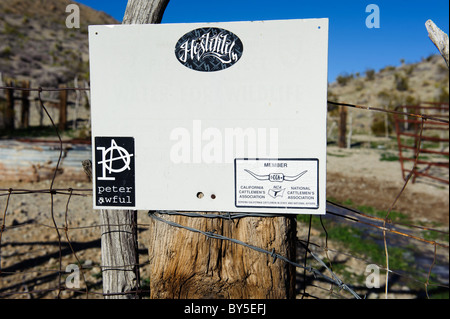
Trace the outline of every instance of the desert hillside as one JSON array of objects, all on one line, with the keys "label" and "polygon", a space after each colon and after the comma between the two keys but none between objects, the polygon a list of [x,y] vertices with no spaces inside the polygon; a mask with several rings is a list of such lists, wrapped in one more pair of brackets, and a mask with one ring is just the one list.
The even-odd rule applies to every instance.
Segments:
[{"label": "desert hillside", "polygon": [[88,46],[88,25],[97,24],[117,24],[116,20],[105,13],[94,10],[86,6],[79,4],[80,12],[80,28],[66,28],[66,19],[69,14],[66,10],[67,5],[76,2],[65,0],[1,0],[0,5],[0,71],[4,78],[24,79],[31,80],[33,86],[55,87],[59,84],[66,84],[77,76],[81,79],[88,79],[89,75]]},{"label": "desert hillside", "polygon": [[[392,110],[399,105],[414,105],[424,102],[449,102],[449,73],[446,63],[440,55],[436,54],[422,59],[416,63],[405,64],[402,59],[399,66],[387,66],[380,70],[369,69],[362,73],[348,74],[343,74],[337,77],[336,81],[330,84],[328,90],[328,99],[331,101],[347,103],[380,108],[384,108]],[[384,115],[362,110],[351,109],[353,123],[356,133],[369,134],[384,133],[384,127],[376,126],[378,122],[384,123]],[[336,110],[331,108],[330,117],[336,116]]]},{"label": "desert hillside", "polygon": [[331,97],[336,97],[341,101],[348,101],[352,103],[367,104],[377,107],[386,106],[392,106],[403,103],[409,104],[424,101],[448,102],[449,98],[448,88],[449,82],[449,72],[444,60],[440,55],[436,54],[422,59],[421,62],[406,64],[401,60],[401,66],[387,66],[378,71],[371,69],[366,70],[363,74],[358,73],[354,74],[346,74],[338,76],[336,82],[329,85],[329,93]]}]

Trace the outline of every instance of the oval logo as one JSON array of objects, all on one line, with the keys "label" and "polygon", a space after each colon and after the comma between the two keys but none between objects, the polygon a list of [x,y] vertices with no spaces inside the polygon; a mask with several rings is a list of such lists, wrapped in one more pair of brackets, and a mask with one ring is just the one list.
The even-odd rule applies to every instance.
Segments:
[{"label": "oval logo", "polygon": [[196,29],[186,34],[180,38],[175,47],[175,53],[176,57],[180,63],[189,68],[197,71],[208,72],[220,71],[228,68],[235,64],[241,57],[243,53],[243,45],[241,41],[236,35],[229,31],[218,28],[213,27],[209,28],[202,28]]}]

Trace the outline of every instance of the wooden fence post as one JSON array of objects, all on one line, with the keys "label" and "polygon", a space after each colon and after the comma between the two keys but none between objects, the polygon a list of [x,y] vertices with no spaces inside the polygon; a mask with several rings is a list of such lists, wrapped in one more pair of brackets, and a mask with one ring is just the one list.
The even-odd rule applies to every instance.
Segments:
[{"label": "wooden fence post", "polygon": [[[21,106],[21,127],[24,128],[28,128],[29,126],[30,103],[29,99],[30,91],[24,90],[22,90],[21,101],[22,105]],[[25,88],[30,88],[30,81],[26,80],[22,81],[22,87]]]},{"label": "wooden fence post", "polygon": [[[106,299],[134,299],[139,297],[138,294],[121,294],[121,293],[138,290],[139,284],[139,266],[137,236],[137,212],[128,210],[100,210],[100,216],[101,230],[102,234],[101,247],[102,258],[103,290]],[[123,24],[131,24],[158,23],[161,21],[164,10],[168,3],[168,0],[143,1],[129,0],[127,6],[123,22]]]},{"label": "wooden fence post", "polygon": [[101,241],[102,269],[103,291],[106,299],[135,299],[139,298],[138,293],[127,293],[138,290],[140,277],[139,274],[137,243],[137,212],[126,210],[100,210],[101,234],[102,232]]},{"label": "wooden fence post", "polygon": [[61,131],[65,130],[67,121],[67,103],[68,91],[64,89],[68,86],[65,85],[60,85],[59,88],[61,89],[59,99],[60,97],[59,108],[59,122],[58,127],[60,131]]},{"label": "wooden fence post", "polygon": [[[14,106],[15,102],[14,95],[14,89],[7,89],[5,93],[6,95],[6,107],[4,113],[4,126],[6,130],[14,130],[15,126],[15,115]],[[14,81],[10,80],[6,82],[6,86],[10,87],[14,87]]]},{"label": "wooden fence post", "polygon": [[[79,110],[81,96],[81,92],[78,90],[75,91],[76,97],[75,101],[74,118],[72,124],[72,129],[75,130],[77,129],[78,109]],[[74,87],[77,88],[78,88],[78,77],[77,75],[74,79]]]},{"label": "wooden fence post", "polygon": [[344,148],[346,147],[346,143],[347,123],[347,108],[344,106],[339,106],[339,117],[340,115],[339,122],[339,129],[338,144],[339,148]]},{"label": "wooden fence post", "polygon": [[[150,298],[162,299],[295,299],[295,267],[283,261],[241,245],[225,240],[208,238],[201,234],[174,227],[162,222],[152,219],[148,243],[150,268]],[[296,220],[295,215],[275,217],[247,217],[237,220],[186,217],[182,216],[172,216],[155,213],[157,217],[189,227],[235,239],[266,250],[275,252],[293,261],[296,257]]]},{"label": "wooden fence post", "polygon": [[349,122],[348,120],[349,131],[347,135],[347,139],[346,146],[349,150],[351,148],[352,142],[353,124],[353,111],[350,110],[348,113]]},{"label": "wooden fence post", "polygon": [[449,39],[447,34],[437,27],[433,21],[431,20],[427,20],[425,24],[427,30],[429,35],[430,40],[433,42],[441,54],[445,61],[448,67],[449,67]]}]

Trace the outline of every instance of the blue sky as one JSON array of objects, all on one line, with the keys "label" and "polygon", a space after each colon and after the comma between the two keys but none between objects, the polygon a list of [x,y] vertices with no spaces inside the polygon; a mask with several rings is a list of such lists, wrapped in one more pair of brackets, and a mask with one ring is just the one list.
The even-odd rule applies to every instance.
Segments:
[{"label": "blue sky", "polygon": [[[225,1],[209,0],[171,0],[165,12],[162,23],[212,22],[235,21],[316,18],[329,18],[329,81],[333,82],[338,75],[360,72],[362,74],[368,69],[378,70],[388,65],[399,66],[403,58],[407,63],[419,62],[423,58],[439,52],[429,39],[424,23],[429,19],[448,34],[449,26],[449,4],[447,0],[407,0],[324,0],[320,1],[302,0],[229,0]],[[109,14],[121,22],[127,5],[127,0],[79,0],[79,2]],[[372,12],[366,12],[366,7],[370,4],[375,4],[379,7],[380,28],[367,28],[366,19]]]}]

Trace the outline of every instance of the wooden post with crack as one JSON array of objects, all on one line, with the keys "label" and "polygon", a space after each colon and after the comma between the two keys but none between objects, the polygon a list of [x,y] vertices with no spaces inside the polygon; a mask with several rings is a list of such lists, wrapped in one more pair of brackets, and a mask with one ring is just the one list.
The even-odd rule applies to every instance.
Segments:
[{"label": "wooden post with crack", "polygon": [[425,24],[430,39],[435,45],[444,59],[448,67],[449,67],[449,39],[447,34],[437,27],[435,23],[431,20],[427,20]]}]

